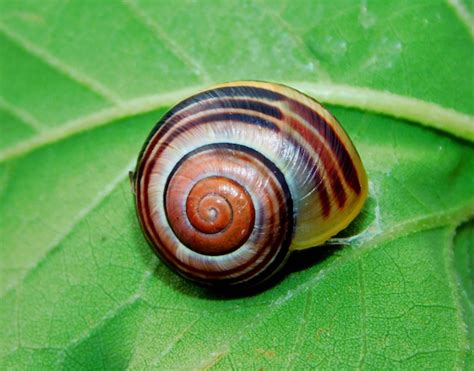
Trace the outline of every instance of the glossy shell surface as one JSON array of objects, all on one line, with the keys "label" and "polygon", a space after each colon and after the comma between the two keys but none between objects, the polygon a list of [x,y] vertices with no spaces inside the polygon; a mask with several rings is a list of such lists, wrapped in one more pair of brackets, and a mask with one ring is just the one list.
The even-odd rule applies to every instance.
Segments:
[{"label": "glossy shell surface", "polygon": [[138,216],[145,235],[159,256],[170,266],[187,278],[209,285],[254,285],[264,281],[281,267],[291,251],[319,245],[348,225],[360,211],[367,196],[367,177],[360,158],[351,141],[336,119],[316,101],[293,89],[281,85],[261,82],[243,81],[217,86],[194,95],[173,107],[158,123],[147,140],[139,157],[134,177],[134,186]]}]

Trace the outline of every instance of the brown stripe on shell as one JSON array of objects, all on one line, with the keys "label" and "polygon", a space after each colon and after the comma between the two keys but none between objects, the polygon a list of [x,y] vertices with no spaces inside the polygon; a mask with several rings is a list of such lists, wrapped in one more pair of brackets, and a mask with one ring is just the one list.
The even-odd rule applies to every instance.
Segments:
[{"label": "brown stripe on shell", "polygon": [[330,146],[332,150],[346,181],[356,194],[361,194],[361,187],[357,171],[351,157],[348,152],[343,142],[329,123],[323,117],[306,105],[291,98],[287,98],[290,109],[316,128]]},{"label": "brown stripe on shell", "polygon": [[[313,149],[322,161],[324,169],[326,173],[330,183],[334,197],[339,208],[343,208],[347,199],[346,194],[338,174],[336,167],[336,163],[324,144],[314,133],[301,122],[288,115],[283,118],[290,126],[296,130]],[[321,191],[319,195],[323,209],[323,213],[326,218],[329,214],[330,208],[329,198],[326,189],[321,189],[324,187],[318,187],[317,191]],[[316,164],[312,165],[317,168]]]},{"label": "brown stripe on shell", "polygon": [[[346,180],[351,172],[356,176],[350,176],[354,184],[348,183],[351,187],[360,190],[356,172],[349,170],[355,165],[340,160],[340,156],[345,159],[345,147],[341,144],[333,144],[338,137],[330,125],[321,117],[321,125],[308,121],[308,115],[319,116],[316,112],[301,115],[300,111],[294,112],[308,122],[292,119],[288,121],[289,115],[285,115],[275,106],[257,101],[255,96],[248,100],[227,98],[220,101],[213,97],[208,98],[208,100],[200,100],[190,107],[184,107],[174,114],[169,116],[166,124],[161,132],[161,138],[172,129],[185,132],[195,125],[206,123],[202,116],[186,126],[179,126],[180,119],[189,119],[190,115],[196,114],[208,110],[212,111],[221,108],[247,109],[284,121],[286,120],[315,152],[318,157],[322,160],[327,177],[322,178],[317,162],[314,155],[303,153],[304,160],[315,170],[312,176],[314,183],[318,189],[324,186],[323,179],[328,179],[330,184],[335,202],[339,209],[343,208],[347,199],[346,193],[339,177],[339,170]],[[319,195],[324,217],[329,217],[331,203],[324,198],[328,195],[327,190],[322,190]],[[158,135],[152,138],[151,149],[159,139]],[[317,129],[321,136],[326,139],[325,144],[313,130]],[[175,137],[175,135],[163,142],[169,145]],[[311,111],[310,107],[304,106],[303,112]],[[333,150],[337,147],[338,151],[329,153],[326,148]],[[243,115],[247,122],[251,121],[249,116]],[[237,118],[240,113],[232,113]],[[281,126],[281,121],[276,122]]]},{"label": "brown stripe on shell", "polygon": [[[321,115],[305,104],[285,94],[279,92],[256,86],[247,86],[243,85],[234,87],[230,86],[223,87],[219,87],[196,96],[188,102],[195,104],[198,108],[208,99],[219,98],[224,100],[229,97],[243,97],[249,99],[263,99],[271,102],[280,101],[287,103],[289,108],[314,127],[327,142],[332,150],[346,181],[356,194],[360,194],[361,188],[357,171],[355,166],[343,142],[329,122]],[[183,105],[170,113],[169,117],[175,114],[179,114],[187,106]]]},{"label": "brown stripe on shell", "polygon": [[[158,129],[148,140],[145,150],[141,155],[142,158],[147,158],[152,150],[155,148],[159,140],[165,136],[170,130],[179,130],[179,124],[183,121],[196,114],[202,114],[207,111],[213,111],[223,107],[226,108],[230,106],[235,110],[239,108],[240,103],[244,107],[243,109],[255,112],[262,113],[262,109],[265,115],[278,119],[279,119],[283,116],[279,108],[263,102],[251,99],[242,99],[238,100],[234,99],[227,99],[225,104],[219,100],[208,98],[211,101],[200,100],[190,107],[179,105],[182,108],[178,110],[174,109],[164,116],[157,125]],[[142,167],[138,170],[141,171]]]},{"label": "brown stripe on shell", "polygon": [[219,122],[233,121],[249,125],[256,125],[275,132],[279,132],[279,127],[271,122],[258,117],[247,114],[235,113],[234,114],[230,113],[225,114],[221,113],[214,113],[209,115],[204,115],[194,120],[190,120],[185,124],[178,126],[177,124],[172,126],[163,123],[163,130],[159,130],[155,136],[149,143],[150,153],[155,148],[160,140],[165,136],[167,132],[171,131],[166,139],[162,142],[157,150],[153,155],[151,162],[147,161],[150,154],[148,150],[146,150],[140,168],[140,173],[145,171],[145,167],[149,166],[153,167],[155,161],[161,154],[176,138],[185,133],[192,128],[200,125]]},{"label": "brown stripe on shell", "polygon": [[278,107],[257,99],[258,98],[243,98],[239,99],[210,99],[206,101],[202,101],[198,104],[186,108],[176,113],[167,120],[167,125],[174,125],[189,117],[205,111],[211,111],[225,109],[231,112],[234,110],[243,110],[256,112],[280,120],[283,115],[281,111]]},{"label": "brown stripe on shell", "polygon": [[[158,149],[154,154],[150,164],[145,166],[154,166],[154,160],[159,157],[164,150],[177,138],[197,126],[211,123],[218,124],[228,125],[228,122],[218,120],[224,119],[236,121],[243,124],[254,125],[277,132],[283,131],[277,124],[281,125],[285,122],[291,126],[306,142],[315,151],[316,155],[320,157],[324,164],[324,169],[328,174],[334,197],[338,206],[342,208],[346,200],[346,195],[337,172],[334,168],[334,163],[328,151],[317,135],[311,133],[310,129],[307,129],[304,123],[282,114],[281,121],[272,121],[264,119],[261,117],[236,112],[227,114],[217,113],[211,113],[207,115],[202,115],[195,119],[191,119],[187,118],[184,124],[177,123],[172,126],[166,124],[163,130],[158,132],[151,142],[151,146],[156,146],[158,142],[162,140]],[[310,178],[315,187],[318,192],[324,217],[329,217],[331,206],[330,197],[328,193],[318,164],[319,159],[306,151],[308,150],[295,138],[288,133],[287,140],[296,148],[301,148],[300,153],[303,162],[309,165],[311,171]]]}]

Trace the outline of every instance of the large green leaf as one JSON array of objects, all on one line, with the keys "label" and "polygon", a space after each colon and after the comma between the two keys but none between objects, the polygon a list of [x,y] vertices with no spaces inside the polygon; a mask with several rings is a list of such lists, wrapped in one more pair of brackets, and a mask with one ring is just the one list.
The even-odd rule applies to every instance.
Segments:
[{"label": "large green leaf", "polygon": [[[1,0],[0,23],[1,62],[0,131],[0,368],[134,368],[138,367],[227,368],[473,368],[474,314],[472,255],[474,225],[466,222],[474,216],[474,92],[473,3],[461,1],[276,1],[21,1]],[[222,297],[188,283],[164,267],[147,247],[136,219],[127,175],[149,130],[170,105],[198,88],[212,83],[237,79],[271,80],[296,86],[326,102],[350,134],[366,166],[370,181],[370,198],[361,216],[344,235],[358,235],[341,248],[320,247],[295,255],[280,283],[256,295],[236,298]]]}]

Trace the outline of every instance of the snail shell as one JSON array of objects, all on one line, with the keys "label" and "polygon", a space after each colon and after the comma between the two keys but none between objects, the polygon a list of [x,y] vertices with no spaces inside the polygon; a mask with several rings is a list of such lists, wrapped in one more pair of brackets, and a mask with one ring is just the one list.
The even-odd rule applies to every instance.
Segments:
[{"label": "snail shell", "polygon": [[217,86],[194,95],[176,105],[156,125],[141,151],[133,178],[137,212],[143,230],[148,240],[162,260],[185,277],[204,284],[221,286],[228,285],[255,285],[264,281],[281,268],[292,251],[322,244],[349,224],[360,211],[367,196],[367,177],[359,156],[348,136],[334,117],[315,100],[289,87],[264,82],[242,81]]}]

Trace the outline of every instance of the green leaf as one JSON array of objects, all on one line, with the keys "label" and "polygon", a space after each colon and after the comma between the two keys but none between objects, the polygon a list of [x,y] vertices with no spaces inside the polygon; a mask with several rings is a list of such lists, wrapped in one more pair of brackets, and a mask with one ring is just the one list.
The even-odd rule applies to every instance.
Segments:
[{"label": "green leaf", "polygon": [[[9,368],[291,368],[400,368],[473,369],[474,317],[472,254],[474,226],[471,221],[474,215],[474,83],[472,3],[463,0],[431,1],[231,1],[21,1],[0,0],[0,131],[0,368]],[[350,236],[340,248],[320,247],[293,255],[282,280],[264,292],[246,297],[222,297],[185,281],[162,265],[146,244],[137,222],[127,175],[146,136],[167,108],[187,95],[209,84],[238,79],[255,79],[282,82],[301,89],[326,102],[352,138],[364,162],[370,179],[370,197],[361,216],[341,236]]]}]

